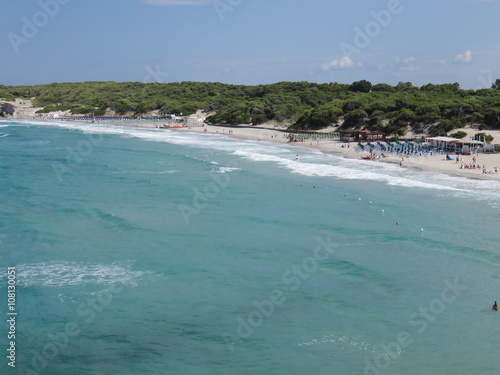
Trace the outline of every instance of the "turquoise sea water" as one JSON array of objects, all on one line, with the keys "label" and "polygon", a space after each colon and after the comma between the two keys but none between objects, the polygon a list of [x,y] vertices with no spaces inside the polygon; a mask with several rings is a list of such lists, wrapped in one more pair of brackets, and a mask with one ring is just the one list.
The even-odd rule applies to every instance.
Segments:
[{"label": "turquoise sea water", "polygon": [[10,342],[7,337],[7,266],[14,266],[17,274],[16,368],[9,367],[7,357],[0,361],[1,374],[285,374],[497,374],[500,370],[500,313],[490,311],[494,299],[500,300],[500,183],[492,181],[476,181],[359,160],[350,160],[288,145],[241,140],[224,136],[70,123],[4,122],[0,122],[0,315],[0,348],[7,354]]}]

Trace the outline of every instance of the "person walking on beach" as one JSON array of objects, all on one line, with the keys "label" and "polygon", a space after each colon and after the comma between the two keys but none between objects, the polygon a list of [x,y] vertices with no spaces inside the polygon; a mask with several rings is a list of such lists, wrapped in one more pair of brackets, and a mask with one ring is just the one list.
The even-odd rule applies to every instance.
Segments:
[{"label": "person walking on beach", "polygon": [[498,305],[497,301],[495,301],[492,307],[492,310],[497,311],[498,311]]}]

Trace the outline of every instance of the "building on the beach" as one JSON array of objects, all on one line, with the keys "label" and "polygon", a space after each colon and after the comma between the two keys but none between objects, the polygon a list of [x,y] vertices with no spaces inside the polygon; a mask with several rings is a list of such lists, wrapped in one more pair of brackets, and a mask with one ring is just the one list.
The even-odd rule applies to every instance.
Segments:
[{"label": "building on the beach", "polygon": [[188,117],[186,122],[188,127],[199,127],[203,126],[204,122],[202,117],[196,115],[192,115]]},{"label": "building on the beach", "polygon": [[438,149],[445,151],[460,153],[468,153],[477,151],[481,152],[484,151],[488,151],[488,147],[489,148],[493,149],[493,145],[487,145],[486,142],[472,139],[467,140],[441,136],[442,137],[432,137],[426,138],[426,142]]},{"label": "building on the beach", "polygon": [[350,141],[360,141],[358,142],[365,141],[381,141],[386,139],[386,134],[380,131],[360,130],[340,130],[340,140],[345,142]]}]

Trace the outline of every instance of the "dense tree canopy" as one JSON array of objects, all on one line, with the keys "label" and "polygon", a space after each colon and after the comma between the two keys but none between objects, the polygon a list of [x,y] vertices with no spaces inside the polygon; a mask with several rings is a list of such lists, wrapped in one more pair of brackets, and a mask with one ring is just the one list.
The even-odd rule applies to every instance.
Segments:
[{"label": "dense tree canopy", "polygon": [[74,114],[102,115],[108,108],[120,115],[139,116],[152,111],[164,113],[191,114],[200,109],[213,113],[206,121],[223,125],[256,124],[274,121],[299,129],[320,129],[333,125],[345,128],[362,128],[385,131],[390,134],[401,134],[410,129],[417,133],[425,132],[434,135],[442,135],[464,125],[477,125],[482,129],[500,129],[500,79],[494,82],[491,89],[471,90],[461,90],[458,83],[442,84],[428,84],[418,88],[409,82],[401,82],[395,86],[382,83],[374,84],[363,79],[350,85],[337,83],[283,82],[267,85],[246,86],[217,83],[187,82],[176,83],[104,82],[60,83],[30,86],[0,86],[0,99],[11,100],[17,98],[34,99],[34,106],[45,108],[41,111],[70,110]]}]

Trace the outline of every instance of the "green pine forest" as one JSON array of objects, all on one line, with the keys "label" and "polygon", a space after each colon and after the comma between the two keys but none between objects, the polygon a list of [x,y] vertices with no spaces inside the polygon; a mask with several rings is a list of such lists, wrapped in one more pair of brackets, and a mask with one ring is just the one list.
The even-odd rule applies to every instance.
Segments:
[{"label": "green pine forest", "polygon": [[58,110],[71,110],[72,114],[102,116],[108,108],[117,114],[137,117],[154,110],[167,114],[193,114],[199,109],[212,113],[207,119],[207,123],[220,125],[259,124],[270,122],[286,125],[293,130],[316,130],[339,124],[341,129],[358,129],[379,130],[391,135],[403,135],[408,129],[418,134],[444,135],[458,128],[470,125],[477,127],[481,130],[500,129],[500,78],[489,89],[462,90],[458,83],[440,84],[429,84],[418,87],[409,82],[401,82],[395,86],[382,83],[376,84],[363,80],[349,84],[331,83],[288,82],[254,86],[196,82],[164,83],[108,82],[58,83],[28,86],[0,86],[0,98],[11,101],[17,98],[34,99],[34,106],[45,108],[38,112],[46,113]]}]

